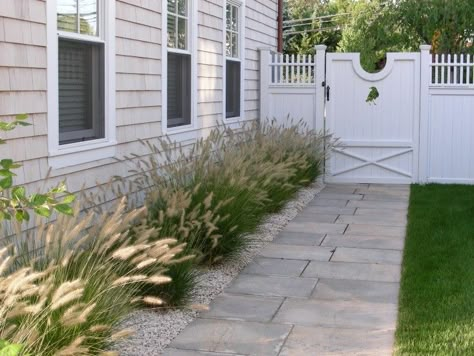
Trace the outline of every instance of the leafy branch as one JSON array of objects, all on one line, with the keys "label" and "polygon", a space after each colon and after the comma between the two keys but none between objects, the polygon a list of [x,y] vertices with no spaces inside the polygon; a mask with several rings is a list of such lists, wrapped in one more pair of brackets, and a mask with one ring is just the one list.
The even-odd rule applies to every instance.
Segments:
[{"label": "leafy branch", "polygon": [[[11,159],[2,159],[0,162],[0,221],[15,219],[20,222],[30,220],[30,211],[44,217],[50,217],[54,211],[68,215],[73,215],[73,211],[71,204],[75,199],[74,195],[68,192],[64,183],[62,183],[43,194],[36,193],[28,196],[25,187],[21,186],[14,186],[13,179],[16,175],[13,170],[21,167],[21,164],[15,162]],[[9,131],[13,130],[18,126],[29,126],[26,115],[17,115],[15,120],[11,122],[0,122],[0,131]],[[6,140],[0,139],[0,144],[5,144]]]}]

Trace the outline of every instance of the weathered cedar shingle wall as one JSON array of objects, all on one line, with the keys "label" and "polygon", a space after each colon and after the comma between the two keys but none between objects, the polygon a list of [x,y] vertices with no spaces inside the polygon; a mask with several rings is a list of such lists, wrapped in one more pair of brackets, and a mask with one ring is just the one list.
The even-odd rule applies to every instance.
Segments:
[{"label": "weathered cedar shingle wall", "polygon": [[245,89],[246,110],[247,118],[255,119],[259,119],[259,78],[260,74],[259,67],[259,55],[258,48],[265,47],[270,47],[276,49],[277,43],[277,0],[246,0],[246,30],[245,34],[246,40],[246,85]]},{"label": "weathered cedar shingle wall", "polygon": [[[0,13],[0,120],[11,119],[16,114],[27,113],[34,125],[1,135],[8,138],[8,144],[0,146],[0,158],[10,157],[23,162],[24,166],[17,171],[16,183],[21,184],[27,183],[31,189],[36,189],[43,184],[49,169],[47,135],[47,67],[46,0],[1,0]],[[161,107],[162,103],[161,58],[162,19],[161,12],[162,0],[116,0],[116,94],[117,156],[121,157],[125,154],[145,152],[136,139],[145,139],[161,135]],[[197,98],[198,106],[197,119],[200,127],[210,127],[223,118],[223,21],[222,17],[224,0],[199,0],[198,13],[198,65]],[[258,47],[276,47],[276,0],[246,0],[245,101],[246,116],[249,120],[258,118]],[[50,185],[66,178],[70,191],[79,191],[81,187],[92,188],[99,182],[105,182],[113,175],[127,175],[130,168],[111,159],[98,161],[51,171]]]}]

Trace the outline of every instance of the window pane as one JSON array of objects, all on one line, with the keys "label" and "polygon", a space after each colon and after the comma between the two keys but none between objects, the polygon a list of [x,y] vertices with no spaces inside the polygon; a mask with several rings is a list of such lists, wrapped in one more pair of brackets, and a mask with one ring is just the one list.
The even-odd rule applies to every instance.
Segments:
[{"label": "window pane", "polygon": [[172,48],[176,48],[177,47],[176,28],[176,22],[177,18],[173,15],[168,15],[167,31],[168,35],[168,47]]},{"label": "window pane", "polygon": [[178,35],[177,33],[178,39],[178,48],[181,49],[187,49],[187,20],[186,20],[182,18],[178,18]]},{"label": "window pane", "polygon": [[231,50],[232,44],[232,33],[228,31],[226,33],[226,56],[231,57],[232,55],[232,48]]},{"label": "window pane", "polygon": [[102,44],[92,44],[62,39],[59,39],[58,46],[58,59],[59,69],[58,73],[59,91],[59,143],[62,144],[104,138],[104,50]]},{"label": "window pane", "polygon": [[226,27],[229,31],[232,27],[231,24],[231,18],[232,6],[228,4],[227,3],[226,10]]},{"label": "window pane", "polygon": [[78,32],[77,15],[77,11],[78,9],[77,4],[77,0],[57,0],[57,24],[58,30],[70,32]]},{"label": "window pane", "polygon": [[239,46],[238,47],[239,43],[238,34],[236,33],[232,33],[232,52],[231,56],[235,58],[238,58],[239,56],[238,50]]},{"label": "window pane", "polygon": [[190,55],[168,53],[168,70],[167,91],[168,95],[167,104],[167,119],[168,127],[190,124],[191,120],[191,59]]},{"label": "window pane", "polygon": [[187,17],[187,0],[177,0],[178,2],[178,14]]},{"label": "window pane", "polygon": [[168,12],[172,13],[176,13],[176,4],[177,0],[168,0]]},{"label": "window pane", "polygon": [[240,110],[240,94],[241,84],[240,69],[241,63],[237,61],[227,60],[226,63],[226,118],[238,117],[241,115]]},{"label": "window pane", "polygon": [[231,25],[231,29],[234,31],[238,31],[238,9],[236,6],[232,6],[232,12]]},{"label": "window pane", "polygon": [[90,35],[97,36],[98,34],[97,17],[98,19],[98,7],[97,0],[79,0],[80,18],[80,33]]}]

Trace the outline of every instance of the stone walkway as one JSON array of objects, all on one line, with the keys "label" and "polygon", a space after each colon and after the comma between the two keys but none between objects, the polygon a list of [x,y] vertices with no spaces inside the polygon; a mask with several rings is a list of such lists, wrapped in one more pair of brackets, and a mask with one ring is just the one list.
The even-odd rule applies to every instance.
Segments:
[{"label": "stone walkway", "polygon": [[266,246],[257,257],[210,306],[210,310],[203,313],[180,334],[165,351],[165,355],[176,356],[199,355],[392,355],[397,315],[397,303],[409,192],[409,186],[362,185],[328,185],[285,229],[274,241]]}]

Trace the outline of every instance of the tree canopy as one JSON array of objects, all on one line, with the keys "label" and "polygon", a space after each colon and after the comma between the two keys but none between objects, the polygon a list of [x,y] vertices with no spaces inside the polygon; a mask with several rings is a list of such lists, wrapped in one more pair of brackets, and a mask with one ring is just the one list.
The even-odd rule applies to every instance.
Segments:
[{"label": "tree canopy", "polygon": [[472,45],[474,33],[474,0],[308,0],[288,0],[286,5],[285,20],[293,21],[299,19],[309,18],[310,22],[286,22],[285,49],[289,53],[312,53],[314,45],[323,43],[327,45],[329,51],[360,52],[363,66],[368,70],[376,70],[387,51],[416,51],[421,44],[431,44],[435,53],[457,53],[474,52]]}]

